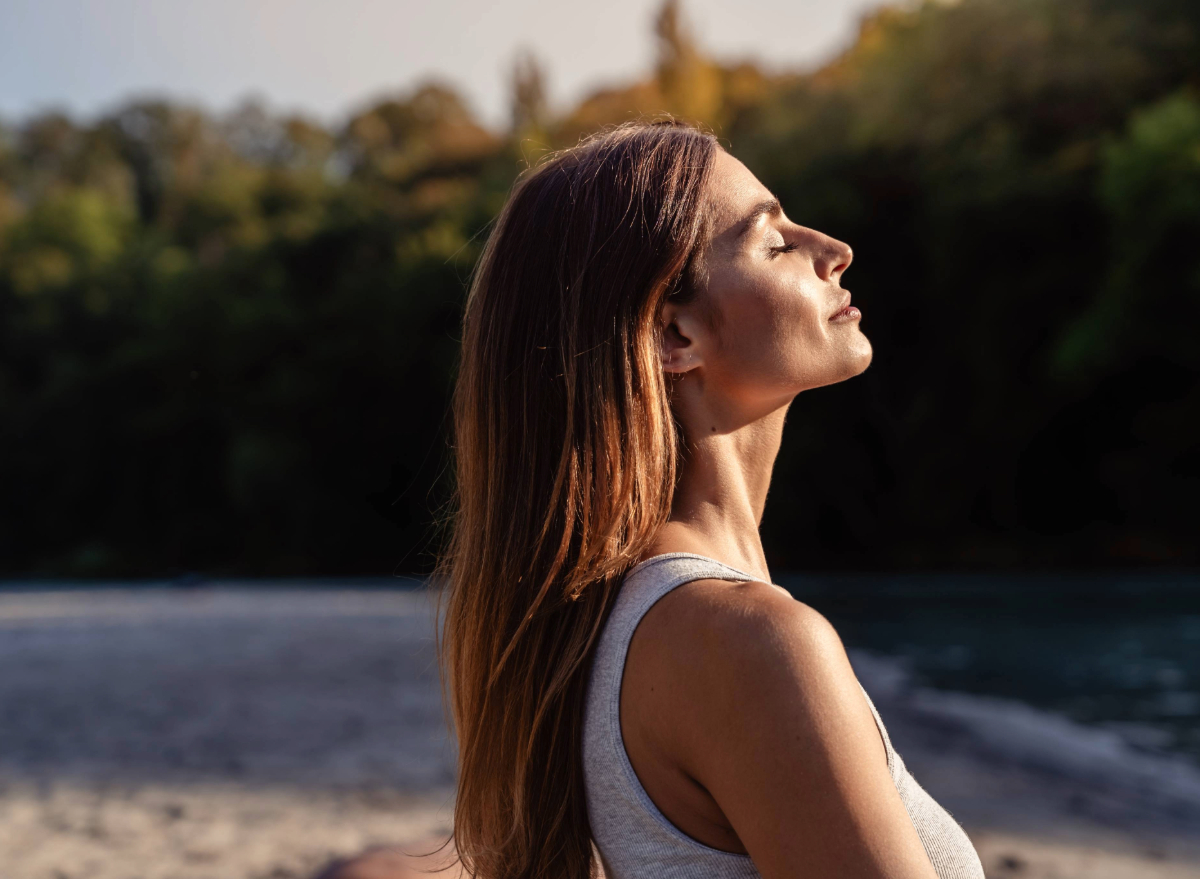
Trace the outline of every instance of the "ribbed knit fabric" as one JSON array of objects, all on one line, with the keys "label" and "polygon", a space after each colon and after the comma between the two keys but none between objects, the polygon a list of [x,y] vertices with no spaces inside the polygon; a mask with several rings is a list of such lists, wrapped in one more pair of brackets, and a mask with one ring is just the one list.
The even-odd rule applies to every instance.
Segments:
[{"label": "ribbed knit fabric", "polygon": [[[688,553],[668,553],[644,561],[628,573],[597,646],[590,672],[583,737],[586,798],[593,836],[607,879],[749,879],[760,876],[750,856],[722,851],[696,841],[674,826],[658,809],[640,783],[625,750],[619,720],[620,688],[627,651],[634,631],[644,614],[671,589],[698,579],[745,581],[758,578],[711,559]],[[894,750],[877,709],[864,689],[864,694],[884,742],[890,774],[939,879],[985,879],[979,857],[961,826],[917,783]]]}]

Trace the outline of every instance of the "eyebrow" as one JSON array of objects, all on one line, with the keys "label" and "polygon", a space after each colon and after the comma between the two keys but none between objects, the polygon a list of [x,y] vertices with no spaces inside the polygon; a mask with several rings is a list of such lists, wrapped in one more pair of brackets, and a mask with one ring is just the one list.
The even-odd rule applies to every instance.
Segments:
[{"label": "eyebrow", "polygon": [[781,214],[782,210],[779,200],[774,196],[769,199],[759,202],[741,222],[736,237],[739,240],[750,232],[757,220],[764,215],[775,217]]}]

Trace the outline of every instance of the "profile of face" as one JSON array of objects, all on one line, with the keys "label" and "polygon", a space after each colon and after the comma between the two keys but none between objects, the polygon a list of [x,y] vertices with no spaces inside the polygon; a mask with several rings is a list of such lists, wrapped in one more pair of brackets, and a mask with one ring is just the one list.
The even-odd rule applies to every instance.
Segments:
[{"label": "profile of face", "polygon": [[867,369],[873,349],[859,327],[860,312],[850,305],[850,294],[840,286],[853,255],[849,246],[820,232],[790,221],[773,195],[737,158],[717,149],[706,195],[712,235],[702,255],[704,280],[690,302],[666,302],[661,316],[664,328],[663,368],[673,379],[672,399],[689,398],[691,407],[700,406],[706,419],[730,429],[749,422],[788,404],[801,391],[845,380]]}]

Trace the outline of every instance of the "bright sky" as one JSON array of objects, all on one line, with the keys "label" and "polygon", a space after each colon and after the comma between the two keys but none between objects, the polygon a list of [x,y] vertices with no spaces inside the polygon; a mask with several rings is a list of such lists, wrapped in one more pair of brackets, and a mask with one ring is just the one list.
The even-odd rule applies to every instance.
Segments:
[{"label": "bright sky", "polygon": [[[653,58],[652,21],[660,0],[605,0],[593,4],[569,0],[221,0],[0,0],[0,116],[11,121],[51,107],[91,117],[134,95],[166,95],[222,112],[253,95],[277,110],[304,110],[330,123],[374,97],[409,87],[422,78],[434,75],[456,84],[487,123],[506,122],[508,72],[518,47],[532,48],[547,72],[552,103],[567,105],[598,85],[632,79],[648,70]],[[771,68],[810,66],[830,56],[852,38],[861,12],[879,4],[876,0],[683,0],[683,8],[703,46],[720,59],[753,57]]]}]

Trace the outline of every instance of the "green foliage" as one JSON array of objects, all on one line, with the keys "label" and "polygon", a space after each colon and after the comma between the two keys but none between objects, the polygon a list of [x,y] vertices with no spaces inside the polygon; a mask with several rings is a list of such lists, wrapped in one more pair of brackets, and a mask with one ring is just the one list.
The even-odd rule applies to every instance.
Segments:
[{"label": "green foliage", "polygon": [[[1100,200],[1111,216],[1111,241],[1108,256],[1109,276],[1094,300],[1067,327],[1054,359],[1060,374],[1071,377],[1105,368],[1148,346],[1193,369],[1200,369],[1200,347],[1196,341],[1200,307],[1200,139],[1200,104],[1189,91],[1180,91],[1134,113],[1123,136],[1106,143],[1098,188]],[[1137,319],[1138,311],[1156,315],[1160,320]]]},{"label": "green foliage", "polygon": [[[883,10],[864,21],[858,43],[832,65],[777,92],[736,124],[730,138],[738,154],[782,197],[793,217],[853,243],[859,256],[846,281],[864,306],[864,328],[877,347],[875,364],[862,381],[800,398],[803,426],[788,433],[765,529],[770,540],[797,548],[809,558],[986,564],[1195,558],[1197,521],[1182,497],[1197,488],[1196,317],[1191,281],[1197,212],[1180,162],[1142,154],[1133,163],[1156,169],[1153,184],[1139,190],[1154,206],[1136,207],[1132,191],[1114,194],[1114,144],[1131,113],[1197,78],[1196,24],[1182,8],[1111,3],[979,0]],[[1174,109],[1171,148],[1187,150],[1181,110]],[[855,461],[855,467],[831,474],[822,464],[831,454]],[[1175,186],[1179,201],[1171,208],[1154,191]],[[1160,273],[1149,290],[1150,251]],[[1116,202],[1131,205],[1129,229]],[[1144,224],[1145,212],[1171,216]]]},{"label": "green foliage", "polygon": [[84,188],[57,191],[40,201],[20,220],[6,230],[3,268],[12,289],[19,295],[30,295],[66,288],[73,282],[96,278],[121,255],[130,231],[131,218],[122,206],[113,204],[100,192]]},{"label": "green foliage", "polygon": [[779,566],[972,565],[1196,560],[1200,479],[1200,257],[1200,17],[1180,0],[965,0],[882,10],[864,20],[858,40],[844,55],[811,74],[767,75],[752,64],[722,65],[706,56],[673,2],[655,22],[661,57],[650,79],[598,92],[558,118],[547,113],[543,75],[531,57],[514,68],[513,131],[488,132],[449,86],[430,82],[361,110],[337,131],[247,103],[221,119],[169,102],[135,102],[86,127],[54,113],[0,131],[0,571],[89,574],[382,572],[426,569],[446,491],[446,415],[465,285],[491,220],[519,170],[540,153],[638,113],[673,112],[711,126],[782,199],[791,218],[852,243],[858,256],[848,277],[877,356],[864,378],[801,396],[794,406],[764,527],[769,552]]}]

